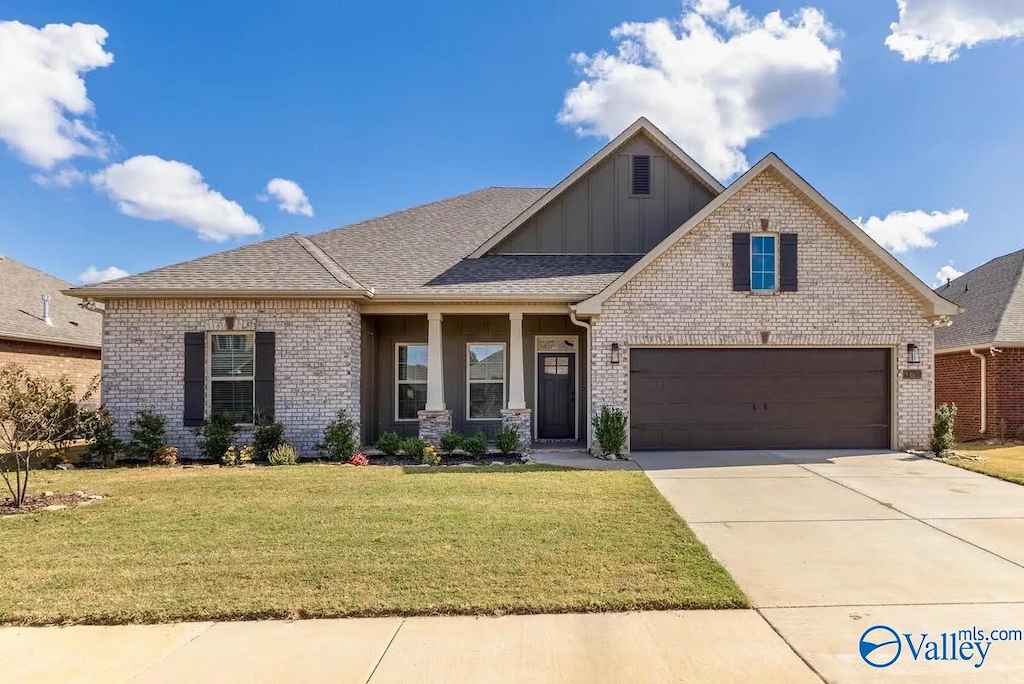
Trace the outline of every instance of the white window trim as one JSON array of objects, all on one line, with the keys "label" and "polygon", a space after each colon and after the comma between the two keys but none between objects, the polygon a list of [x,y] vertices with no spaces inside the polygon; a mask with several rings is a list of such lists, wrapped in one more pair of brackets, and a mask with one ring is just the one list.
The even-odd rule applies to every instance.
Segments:
[{"label": "white window trim", "polygon": [[[205,406],[205,416],[208,420],[212,415],[212,386],[214,382],[248,380],[253,383],[253,404],[252,408],[253,422],[241,422],[234,425],[248,427],[255,425],[255,379],[256,357],[255,331],[237,330],[216,330],[207,332],[205,346],[206,371]],[[243,335],[253,339],[253,376],[233,376],[214,379],[212,373],[212,337],[222,335]]]},{"label": "white window trim", "polygon": [[399,418],[399,412],[400,386],[403,384],[421,384],[427,387],[428,381],[399,381],[399,348],[402,346],[418,346],[427,347],[429,343],[417,341],[406,341],[402,342],[396,342],[394,346],[394,393],[393,410],[395,422],[406,423],[418,422],[418,417],[414,418]]},{"label": "white window trim", "polygon": [[498,380],[471,380],[470,375],[470,350],[472,346],[482,345],[501,346],[503,351],[503,376],[501,381],[502,387],[502,409],[507,407],[508,400],[507,396],[508,372],[508,346],[506,342],[491,341],[466,342],[466,351],[465,355],[466,363],[466,393],[465,418],[467,422],[490,422],[501,420],[500,412],[497,417],[489,418],[470,418],[470,385],[475,384],[497,384]]},{"label": "white window trim", "polygon": [[[780,243],[778,234],[769,232],[755,232],[750,234],[749,274],[750,280],[750,292],[755,293],[762,294],[778,292],[780,284]],[[754,274],[753,262],[754,254],[754,239],[757,237],[769,237],[773,240],[774,274],[774,286],[770,289],[755,289],[753,284],[754,280],[753,276]]]}]

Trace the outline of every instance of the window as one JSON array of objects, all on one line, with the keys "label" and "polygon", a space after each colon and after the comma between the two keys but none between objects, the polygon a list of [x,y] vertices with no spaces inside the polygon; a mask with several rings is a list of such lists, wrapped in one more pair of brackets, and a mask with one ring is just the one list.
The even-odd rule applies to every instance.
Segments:
[{"label": "window", "polygon": [[774,291],[776,287],[776,235],[767,235],[753,234],[751,238],[751,291]]},{"label": "window", "polygon": [[396,375],[396,420],[417,420],[418,412],[425,409],[427,393],[427,382],[428,348],[426,344],[403,344],[397,344],[396,362],[397,366]]},{"label": "window", "polygon": [[632,157],[632,194],[644,196],[651,194],[651,157],[647,155],[636,155]]},{"label": "window", "polygon": [[210,361],[209,366],[210,398],[210,415],[224,415],[232,418],[238,423],[252,423],[254,411],[254,380],[255,354],[254,335],[250,333],[215,333],[210,335]]},{"label": "window", "polygon": [[467,375],[468,389],[468,419],[497,419],[501,416],[500,411],[504,407],[505,387],[505,345],[501,343],[470,343],[468,347],[468,371]]}]

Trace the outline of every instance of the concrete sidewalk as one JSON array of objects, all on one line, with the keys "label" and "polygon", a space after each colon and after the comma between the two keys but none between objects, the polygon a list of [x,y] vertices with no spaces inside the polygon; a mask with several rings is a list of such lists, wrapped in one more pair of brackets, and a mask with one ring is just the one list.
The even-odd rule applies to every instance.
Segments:
[{"label": "concrete sidewalk", "polygon": [[794,683],[820,681],[761,617],[751,610],[473,617],[443,617],[173,624],[148,626],[0,628],[0,651],[5,654],[1,680],[7,684],[34,682],[60,683],[277,682],[531,682],[777,682]]}]

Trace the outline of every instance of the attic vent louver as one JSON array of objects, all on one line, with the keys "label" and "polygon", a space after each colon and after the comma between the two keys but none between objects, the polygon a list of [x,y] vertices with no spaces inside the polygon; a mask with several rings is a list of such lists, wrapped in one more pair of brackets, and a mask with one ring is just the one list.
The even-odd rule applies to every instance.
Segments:
[{"label": "attic vent louver", "polygon": [[648,155],[636,155],[632,157],[632,195],[651,195],[651,157]]}]

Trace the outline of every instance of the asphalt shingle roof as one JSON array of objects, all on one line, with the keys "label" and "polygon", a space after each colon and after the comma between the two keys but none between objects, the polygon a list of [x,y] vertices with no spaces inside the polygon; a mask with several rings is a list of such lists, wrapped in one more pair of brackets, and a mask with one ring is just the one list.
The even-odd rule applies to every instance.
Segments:
[{"label": "asphalt shingle roof", "polygon": [[[102,337],[102,314],[82,308],[80,299],[64,295],[61,291],[70,287],[69,283],[7,257],[0,255],[0,338],[12,338],[56,344],[69,344],[79,346],[100,347]],[[46,324],[43,319],[42,297],[45,293],[51,297],[50,312],[52,325]]]},{"label": "asphalt shingle roof", "polygon": [[937,350],[1002,342],[1024,343],[1024,278],[1024,249],[994,259],[936,289],[937,293],[961,306],[965,311],[953,317],[952,326],[937,329],[935,338]]}]

